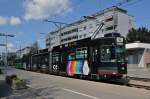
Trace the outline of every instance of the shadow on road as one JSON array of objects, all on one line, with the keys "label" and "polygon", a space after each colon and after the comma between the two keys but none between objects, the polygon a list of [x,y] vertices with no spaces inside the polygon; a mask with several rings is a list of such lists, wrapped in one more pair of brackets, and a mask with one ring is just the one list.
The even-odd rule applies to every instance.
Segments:
[{"label": "shadow on road", "polygon": [[61,90],[55,87],[47,87],[45,88],[41,88],[33,89],[35,88],[30,88],[19,90],[14,91],[12,95],[8,96],[7,99],[55,99],[56,96],[58,96],[58,92]]},{"label": "shadow on road", "polygon": [[9,85],[5,83],[5,81],[4,80],[0,80],[0,98],[8,96],[12,93],[12,91]]}]

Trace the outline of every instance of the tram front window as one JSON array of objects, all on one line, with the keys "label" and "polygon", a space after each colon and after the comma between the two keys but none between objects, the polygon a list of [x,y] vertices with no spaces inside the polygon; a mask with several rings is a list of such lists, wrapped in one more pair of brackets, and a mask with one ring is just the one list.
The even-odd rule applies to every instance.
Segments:
[{"label": "tram front window", "polygon": [[113,46],[105,45],[101,47],[101,61],[104,62],[116,62],[116,56],[115,52],[116,54],[115,47]]},{"label": "tram front window", "polygon": [[117,46],[116,49],[117,57],[117,61],[120,62],[125,62],[125,47],[123,46]]}]

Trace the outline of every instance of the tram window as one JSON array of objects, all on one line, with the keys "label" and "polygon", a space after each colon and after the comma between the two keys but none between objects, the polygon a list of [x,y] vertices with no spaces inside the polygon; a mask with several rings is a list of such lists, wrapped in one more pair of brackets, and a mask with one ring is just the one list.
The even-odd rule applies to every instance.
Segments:
[{"label": "tram window", "polygon": [[65,62],[67,59],[67,54],[62,52],[60,58],[61,62]]},{"label": "tram window", "polygon": [[75,60],[75,49],[70,49],[68,52],[68,60]]},{"label": "tram window", "polygon": [[117,46],[116,50],[117,54],[117,61],[120,62],[125,62],[126,61],[125,56],[125,47],[123,46]]},{"label": "tram window", "polygon": [[83,59],[84,57],[82,51],[82,49],[81,48],[77,48],[76,51],[76,58],[79,59]]},{"label": "tram window", "polygon": [[87,48],[85,47],[81,48],[77,48],[76,51],[76,59],[82,59],[87,58]]},{"label": "tram window", "polygon": [[59,54],[58,53],[54,53],[52,56],[52,62],[54,63],[59,62]]},{"label": "tram window", "polygon": [[111,46],[102,46],[101,49],[101,61],[104,62],[115,62],[116,60],[116,56],[115,47]]},{"label": "tram window", "polygon": [[123,46],[117,46],[116,51],[117,53],[121,53],[125,51],[125,47]]},{"label": "tram window", "polygon": [[58,62],[59,61],[59,57],[58,56],[54,56],[53,59],[53,63]]},{"label": "tram window", "polygon": [[75,58],[75,53],[70,53],[68,57],[68,60],[74,60]]},{"label": "tram window", "polygon": [[49,60],[46,58],[45,57],[44,62],[47,62]]}]

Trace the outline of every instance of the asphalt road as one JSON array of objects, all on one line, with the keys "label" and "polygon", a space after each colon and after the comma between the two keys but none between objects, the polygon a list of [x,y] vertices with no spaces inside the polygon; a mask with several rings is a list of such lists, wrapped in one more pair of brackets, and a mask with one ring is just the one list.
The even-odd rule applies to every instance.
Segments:
[{"label": "asphalt road", "polygon": [[[45,74],[37,73],[21,70],[12,69],[8,69],[7,72],[6,71],[4,72],[8,75],[12,74],[16,74],[21,78],[25,79],[29,81],[29,83],[28,85],[32,88],[38,89],[40,93],[41,94],[42,94],[44,98],[42,99],[150,99],[150,91],[148,90],[135,88],[117,85],[103,83],[90,81],[75,79],[57,76]],[[44,91],[40,91],[43,89],[45,89]]]}]

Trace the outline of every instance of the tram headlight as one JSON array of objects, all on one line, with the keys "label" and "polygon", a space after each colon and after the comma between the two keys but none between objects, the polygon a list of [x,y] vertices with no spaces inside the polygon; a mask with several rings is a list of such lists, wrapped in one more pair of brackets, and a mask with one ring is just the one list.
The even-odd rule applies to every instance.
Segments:
[{"label": "tram headlight", "polygon": [[123,70],[125,70],[125,67],[120,68]]},{"label": "tram headlight", "polygon": [[114,75],[116,75],[116,72],[111,73]]}]

